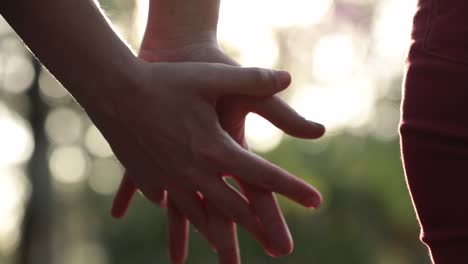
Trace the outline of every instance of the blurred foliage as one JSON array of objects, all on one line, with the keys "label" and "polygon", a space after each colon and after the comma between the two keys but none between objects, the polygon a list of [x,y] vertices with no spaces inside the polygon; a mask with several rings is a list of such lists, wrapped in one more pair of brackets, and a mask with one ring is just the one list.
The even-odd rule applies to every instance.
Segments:
[{"label": "blurred foliage", "polygon": [[[403,264],[428,262],[426,251],[418,239],[418,228],[402,173],[398,144],[395,140],[385,142],[371,137],[360,137],[345,133],[340,133],[316,142],[304,143],[297,140],[287,139],[275,150],[265,155],[270,160],[316,185],[324,195],[324,205],[318,210],[307,210],[283,199],[280,200],[295,241],[295,252],[290,256],[277,259],[272,259],[265,255],[257,243],[240,229],[240,240],[242,256],[246,263],[340,263],[379,264],[394,263]],[[108,207],[111,201],[109,197],[89,195],[86,204],[96,204],[93,212],[100,220],[99,233],[111,256],[110,263],[167,263],[165,242],[166,232],[166,222],[162,210],[140,198],[135,202],[127,217],[121,221],[112,220],[108,215]],[[189,263],[216,263],[214,256],[199,234],[192,232],[191,238]]]}]

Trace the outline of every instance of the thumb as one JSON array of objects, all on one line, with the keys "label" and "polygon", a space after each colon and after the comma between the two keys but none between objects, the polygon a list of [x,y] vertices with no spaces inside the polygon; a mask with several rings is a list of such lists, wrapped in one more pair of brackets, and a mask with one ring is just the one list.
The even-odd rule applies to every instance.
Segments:
[{"label": "thumb", "polygon": [[261,100],[257,100],[249,106],[250,110],[266,119],[283,131],[291,136],[300,138],[311,139],[321,138],[325,132],[325,128],[323,125],[307,120],[298,113],[285,102],[279,96],[275,95],[275,96],[266,98]]},{"label": "thumb", "polygon": [[[206,78],[198,78],[203,82],[202,86],[207,89],[209,94],[218,96],[229,95],[235,95],[266,96],[271,96],[283,90],[289,86],[291,82],[291,75],[285,71],[280,71],[258,68],[244,68],[235,66],[231,66],[219,64],[211,64],[205,75]],[[214,69],[210,67],[216,67]]]}]

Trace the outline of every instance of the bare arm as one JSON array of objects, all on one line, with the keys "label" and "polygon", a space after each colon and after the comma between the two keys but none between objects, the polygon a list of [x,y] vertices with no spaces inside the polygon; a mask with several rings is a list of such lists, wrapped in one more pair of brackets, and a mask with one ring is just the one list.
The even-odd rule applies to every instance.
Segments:
[{"label": "bare arm", "polygon": [[129,48],[120,40],[109,25],[94,1],[90,0],[49,0],[45,1],[7,0],[0,3],[1,13],[37,57],[64,85],[81,104],[89,106],[97,105],[93,101],[99,100],[99,105],[105,104],[108,100],[102,100],[112,94],[116,94],[126,85],[135,82],[138,75],[137,62]]},{"label": "bare arm", "polygon": [[172,50],[185,44],[189,45],[195,43],[203,43],[216,44],[217,40],[216,35],[220,2],[219,0],[149,0],[149,12],[146,30],[141,48],[143,50]]}]

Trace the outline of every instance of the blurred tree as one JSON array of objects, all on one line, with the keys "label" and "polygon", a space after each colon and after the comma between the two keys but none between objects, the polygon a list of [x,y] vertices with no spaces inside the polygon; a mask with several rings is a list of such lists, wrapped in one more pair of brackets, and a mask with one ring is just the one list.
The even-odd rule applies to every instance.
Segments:
[{"label": "blurred tree", "polygon": [[53,226],[53,194],[48,166],[47,152],[48,148],[48,142],[45,134],[44,127],[48,107],[43,101],[39,93],[39,83],[38,81],[41,65],[36,59],[32,57],[35,72],[35,76],[32,84],[28,91],[30,106],[29,120],[31,125],[35,145],[34,150],[27,169],[31,185],[31,193],[24,215],[20,245],[18,254],[19,256],[19,264],[55,263],[53,256],[53,245],[52,240]]}]

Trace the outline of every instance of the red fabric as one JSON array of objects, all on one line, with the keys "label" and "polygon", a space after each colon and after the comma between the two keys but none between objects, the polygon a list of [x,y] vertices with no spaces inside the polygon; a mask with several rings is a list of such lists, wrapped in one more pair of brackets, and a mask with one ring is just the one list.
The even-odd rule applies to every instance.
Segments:
[{"label": "red fabric", "polygon": [[406,176],[422,229],[421,236],[430,249],[433,260],[436,264],[468,263],[468,0],[419,0],[418,10],[414,20],[414,26],[412,36],[413,40],[408,58],[408,64],[404,86],[403,112],[400,133]]}]

